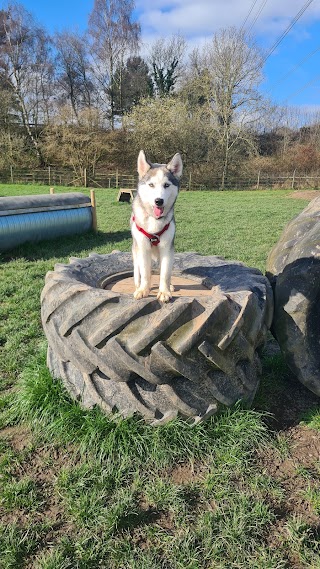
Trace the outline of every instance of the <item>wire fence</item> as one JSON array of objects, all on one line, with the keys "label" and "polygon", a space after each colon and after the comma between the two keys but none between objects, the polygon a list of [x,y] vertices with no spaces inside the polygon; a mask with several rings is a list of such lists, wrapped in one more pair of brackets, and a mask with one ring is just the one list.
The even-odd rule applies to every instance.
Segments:
[{"label": "wire fence", "polygon": [[[113,171],[101,170],[89,173],[85,168],[81,174],[77,174],[71,169],[49,167],[40,169],[24,169],[11,167],[0,171],[0,183],[13,184],[42,184],[52,186],[72,186],[104,188],[135,188],[138,180],[137,174],[121,172],[117,169]],[[219,176],[205,178],[200,175],[190,173],[184,176],[181,186],[185,190],[229,190],[287,189],[320,189],[320,175],[301,175],[296,170],[291,173],[275,175],[259,171],[251,175],[243,176],[230,176],[226,178]]]},{"label": "wire fence", "polygon": [[118,172],[119,170],[112,171],[104,170],[94,172],[94,174],[83,168],[83,172],[78,174],[71,169],[63,168],[55,168],[50,166],[46,168],[37,169],[25,168],[26,169],[10,167],[4,170],[0,170],[0,183],[23,184],[41,184],[53,186],[76,186],[87,187],[116,188],[126,186],[130,186],[135,187],[137,182],[137,178],[134,174]]}]

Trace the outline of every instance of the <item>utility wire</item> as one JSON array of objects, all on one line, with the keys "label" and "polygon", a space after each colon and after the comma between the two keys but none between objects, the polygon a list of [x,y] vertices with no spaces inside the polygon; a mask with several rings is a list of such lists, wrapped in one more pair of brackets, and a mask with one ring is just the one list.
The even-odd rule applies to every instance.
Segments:
[{"label": "utility wire", "polygon": [[313,1],[314,0],[308,0],[299,11],[282,34],[270,49],[263,61],[264,64],[270,56],[275,50],[279,45],[295,24],[301,17]]},{"label": "utility wire", "polygon": [[248,13],[246,17],[243,22],[241,27],[240,30],[241,32],[244,29],[245,25],[248,20],[249,16],[250,18],[251,13],[255,6],[258,0],[254,0]]},{"label": "utility wire", "polygon": [[267,2],[267,0],[262,0],[262,2],[255,17],[248,30],[248,32],[250,32],[257,21],[259,17]]},{"label": "utility wire", "polygon": [[316,76],[316,77],[309,81],[305,84],[299,89],[287,97],[287,99],[290,99],[300,93],[304,90],[309,86],[319,80],[320,80],[320,75]]},{"label": "utility wire", "polygon": [[269,88],[272,88],[282,82],[306,61],[316,53],[320,51],[320,47],[319,45],[316,49],[309,53],[302,59],[293,67],[283,76],[272,84]]}]

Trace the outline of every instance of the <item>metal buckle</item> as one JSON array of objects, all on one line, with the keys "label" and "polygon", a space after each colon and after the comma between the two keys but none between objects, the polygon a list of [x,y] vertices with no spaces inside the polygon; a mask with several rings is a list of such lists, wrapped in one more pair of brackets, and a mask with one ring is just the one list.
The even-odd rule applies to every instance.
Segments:
[{"label": "metal buckle", "polygon": [[160,240],[158,236],[157,235],[153,235],[155,236],[150,237],[150,241],[152,245],[158,245],[160,242]]}]

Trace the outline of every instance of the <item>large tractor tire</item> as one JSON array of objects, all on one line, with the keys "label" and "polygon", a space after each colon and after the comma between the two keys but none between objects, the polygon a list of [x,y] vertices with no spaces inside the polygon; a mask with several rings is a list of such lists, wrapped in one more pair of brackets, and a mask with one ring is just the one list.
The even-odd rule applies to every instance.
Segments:
[{"label": "large tractor tire", "polygon": [[273,315],[273,295],[268,279],[257,270],[217,257],[206,257],[193,253],[175,254],[173,280],[177,288],[172,302],[162,305],[153,295],[137,301],[133,299],[132,274],[133,269],[131,254],[117,251],[106,255],[93,254],[85,259],[71,259],[68,265],[56,265],[55,270],[47,274],[42,296],[42,322],[48,341],[48,365],[54,377],[62,379],[70,394],[86,407],[98,405],[108,413],[119,413],[124,417],[136,413],[152,424],[161,424],[179,415],[196,422],[212,415],[221,404],[229,406],[240,400],[251,401],[257,389],[260,364],[258,349],[263,346]]},{"label": "large tractor tire", "polygon": [[272,329],[287,363],[290,368],[299,380],[315,394],[320,395],[320,197],[317,197],[294,219],[286,226],[278,242],[272,250],[267,261],[267,274],[274,289],[275,305],[274,321]]}]

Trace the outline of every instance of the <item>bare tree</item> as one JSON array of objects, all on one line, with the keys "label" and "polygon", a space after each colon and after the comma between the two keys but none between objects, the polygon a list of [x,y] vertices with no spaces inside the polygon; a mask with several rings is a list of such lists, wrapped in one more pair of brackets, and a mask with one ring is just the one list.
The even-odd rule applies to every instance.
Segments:
[{"label": "bare tree", "polygon": [[54,37],[54,43],[57,55],[55,61],[56,67],[57,81],[60,93],[60,100],[63,105],[70,101],[75,116],[78,118],[78,113],[81,108],[90,108],[92,104],[93,90],[93,85],[90,73],[89,53],[87,46],[86,38],[76,33],[65,31],[60,33],[56,33]]},{"label": "bare tree", "polygon": [[[121,90],[122,83],[121,77],[116,82],[116,71],[123,69],[125,58],[130,55],[134,55],[138,48],[140,33],[140,25],[132,20],[132,15],[135,5],[133,0],[95,0],[93,9],[89,19],[89,34],[92,40],[92,48],[93,70],[97,85],[103,104],[105,105],[112,130],[115,125],[116,106],[115,103],[115,90]],[[121,102],[122,96],[120,91],[119,98]]]},{"label": "bare tree", "polygon": [[9,165],[20,166],[32,165],[32,157],[26,150],[26,143],[24,135],[21,132],[17,107],[13,94],[10,90],[0,87],[0,169],[8,169]]},{"label": "bare tree", "polygon": [[48,114],[48,103],[51,96],[50,84],[52,76],[52,68],[49,51],[49,39],[45,31],[37,26],[31,15],[19,4],[9,4],[8,8],[0,13],[1,42],[0,47],[0,76],[2,84],[13,93],[24,129],[40,163],[43,161],[37,133],[40,123],[44,122]]},{"label": "bare tree", "polygon": [[211,122],[212,130],[212,138],[217,150],[221,153],[222,171],[222,187],[230,168],[230,160],[239,150],[242,154],[256,151],[253,133],[255,123],[261,121],[261,114],[265,112],[267,105],[262,96],[258,91],[258,86],[262,78],[262,70],[263,58],[259,50],[251,40],[246,37],[245,33],[234,28],[229,28],[217,32],[213,37],[212,41],[201,50],[195,50],[191,56],[191,76],[189,80],[189,93],[192,100],[201,104]]}]

